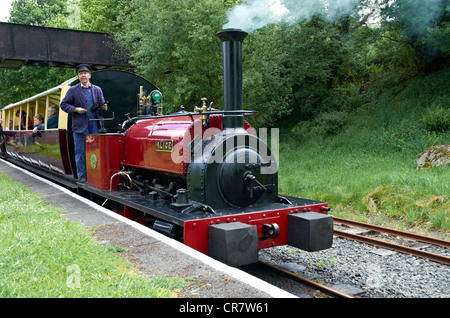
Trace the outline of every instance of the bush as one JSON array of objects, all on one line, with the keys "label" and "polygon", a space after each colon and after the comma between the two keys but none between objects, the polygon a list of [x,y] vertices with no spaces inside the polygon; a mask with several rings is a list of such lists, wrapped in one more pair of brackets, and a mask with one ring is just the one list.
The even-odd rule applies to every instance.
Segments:
[{"label": "bush", "polygon": [[336,136],[343,128],[347,122],[348,113],[344,111],[341,112],[333,110],[332,111],[320,113],[310,122],[302,122],[293,127],[292,132],[294,137],[297,141],[302,142],[314,137],[315,136]]},{"label": "bush", "polygon": [[317,123],[317,126],[322,133],[328,136],[333,136],[338,134],[342,129],[347,120],[347,113],[342,111],[343,112],[335,111],[329,111],[331,112],[320,113],[314,121]]},{"label": "bush", "polygon": [[444,108],[439,105],[434,104],[428,108],[422,118],[422,122],[427,130],[437,132],[444,132],[448,130],[450,126],[450,110]]}]

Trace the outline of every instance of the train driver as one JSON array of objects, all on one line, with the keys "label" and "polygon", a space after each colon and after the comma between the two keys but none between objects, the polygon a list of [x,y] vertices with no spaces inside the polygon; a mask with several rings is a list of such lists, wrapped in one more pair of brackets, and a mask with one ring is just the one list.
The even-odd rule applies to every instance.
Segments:
[{"label": "train driver", "polygon": [[74,141],[75,159],[77,170],[77,175],[80,182],[86,182],[85,149],[85,134],[98,134],[100,126],[99,120],[94,120],[103,118],[103,114],[107,109],[107,105],[104,98],[102,90],[100,87],[90,83],[91,73],[89,66],[83,64],[76,66],[76,74],[81,83],[71,87],[67,92],[60,106],[62,110],[72,115],[72,126]]}]

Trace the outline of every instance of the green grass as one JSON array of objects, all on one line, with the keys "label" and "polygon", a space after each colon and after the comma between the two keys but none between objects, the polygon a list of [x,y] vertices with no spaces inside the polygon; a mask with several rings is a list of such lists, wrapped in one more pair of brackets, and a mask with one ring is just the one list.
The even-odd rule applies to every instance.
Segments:
[{"label": "green grass", "polygon": [[320,149],[320,146],[305,148],[287,144],[282,144],[280,151],[280,166],[279,170],[280,192],[290,195],[321,200],[328,202],[337,215],[354,218],[383,219],[389,220],[396,219],[415,224],[424,222],[431,228],[441,230],[450,230],[450,221],[449,217],[450,209],[450,169],[446,167],[422,171],[415,170],[414,163],[407,157],[399,155],[385,156],[366,153],[362,151],[345,152],[347,151]]},{"label": "green grass", "polygon": [[415,168],[416,156],[429,146],[443,144],[450,144],[450,131],[430,131],[428,123],[423,120],[429,109],[445,109],[450,113],[450,89],[448,83],[450,76],[450,70],[445,70],[427,77],[414,79],[386,89],[380,94],[372,97],[370,102],[354,110],[347,110],[346,123],[339,131],[333,134],[322,128],[327,125],[326,116],[320,116],[324,120],[301,123],[292,130],[293,138],[281,138],[279,176],[280,190],[283,194],[327,201],[337,215],[364,221],[372,221],[385,224],[395,222],[397,227],[407,228],[417,226],[427,229],[441,231],[443,236],[448,235],[450,228],[450,166],[418,171]]},{"label": "green grass", "polygon": [[181,288],[185,285],[185,279],[170,277],[145,278],[139,275],[136,268],[117,253],[124,250],[120,247],[104,247],[94,241],[88,231],[79,224],[64,219],[56,209],[46,204],[26,187],[0,173],[0,298],[65,297],[69,298],[82,297],[175,297],[176,289]]}]

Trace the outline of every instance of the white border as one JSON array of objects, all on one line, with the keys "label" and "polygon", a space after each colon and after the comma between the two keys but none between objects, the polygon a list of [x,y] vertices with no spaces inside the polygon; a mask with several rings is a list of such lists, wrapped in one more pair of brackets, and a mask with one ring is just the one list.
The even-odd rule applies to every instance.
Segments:
[{"label": "white border", "polygon": [[24,169],[16,166],[2,159],[0,159],[3,162],[18,170],[23,172],[36,179],[46,183],[61,191],[90,206],[94,209],[129,225],[143,233],[185,254],[194,258],[211,267],[245,283],[275,298],[298,298],[298,297],[279,288],[260,279],[233,267],[229,266],[214,259],[179,242],[169,238],[137,222],[131,220],[98,205],[89,200],[71,192],[65,188],[55,184]]}]

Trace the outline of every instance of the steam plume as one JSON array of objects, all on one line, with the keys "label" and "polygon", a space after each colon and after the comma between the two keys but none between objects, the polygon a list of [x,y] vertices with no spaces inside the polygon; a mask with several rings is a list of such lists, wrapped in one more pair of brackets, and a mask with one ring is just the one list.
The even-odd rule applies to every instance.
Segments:
[{"label": "steam plume", "polygon": [[343,14],[347,14],[358,2],[358,0],[244,0],[241,4],[234,7],[228,11],[228,23],[223,26],[223,28],[238,28],[248,32],[258,29],[273,23],[285,22],[290,24],[297,23],[310,17],[315,14],[320,14],[329,19],[335,19]]},{"label": "steam plume", "polygon": [[[295,24],[307,19],[313,15],[319,15],[329,20],[333,20],[341,17],[349,13],[357,7],[361,0],[243,0],[241,4],[234,7],[228,11],[228,23],[223,26],[223,28],[239,28],[247,32],[261,28],[270,24],[284,22],[290,24]],[[446,0],[414,0],[416,1],[405,2],[401,4],[401,11],[400,15],[404,15],[404,20],[408,21],[407,28],[410,33],[426,31],[427,28],[432,27],[434,21],[443,10],[450,10],[450,6],[444,5]],[[386,4],[382,5],[394,6],[397,4],[395,0],[391,0]],[[378,6],[377,1],[373,0],[373,5]]]}]

